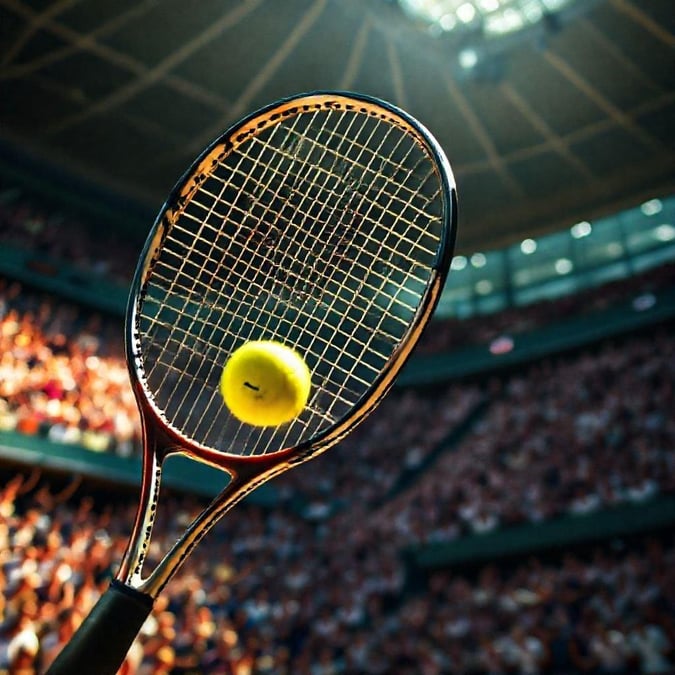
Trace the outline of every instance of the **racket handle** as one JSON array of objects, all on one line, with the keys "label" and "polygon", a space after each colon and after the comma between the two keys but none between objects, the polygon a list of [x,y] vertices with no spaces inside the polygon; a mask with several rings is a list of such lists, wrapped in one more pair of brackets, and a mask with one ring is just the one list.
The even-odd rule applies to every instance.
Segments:
[{"label": "racket handle", "polygon": [[99,675],[115,675],[124,661],[130,647],[152,609],[153,598],[126,586],[114,580],[47,671],[46,675],[83,675],[87,673]]}]

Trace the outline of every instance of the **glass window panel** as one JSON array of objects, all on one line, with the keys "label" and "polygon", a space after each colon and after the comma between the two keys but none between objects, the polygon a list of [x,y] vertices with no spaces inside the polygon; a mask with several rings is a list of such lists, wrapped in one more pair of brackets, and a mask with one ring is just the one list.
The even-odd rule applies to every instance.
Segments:
[{"label": "glass window panel", "polygon": [[460,292],[464,289],[470,290],[472,285],[471,270],[467,268],[460,271],[451,270],[444,287],[443,294],[444,297],[451,292]]},{"label": "glass window panel", "polygon": [[446,286],[443,292],[441,298],[442,301],[449,301],[451,302],[464,299],[469,299],[472,295],[472,289],[470,285],[464,284],[465,285],[454,287],[455,288]]},{"label": "glass window panel", "polygon": [[543,300],[552,299],[575,292],[579,287],[579,278],[574,276],[558,279],[526,288],[515,290],[514,295],[515,304],[524,305]]},{"label": "glass window panel", "polygon": [[501,310],[507,308],[507,298],[505,293],[496,293],[483,297],[477,298],[475,304],[477,312],[481,314],[493,313]]},{"label": "glass window panel", "polygon": [[462,316],[466,316],[466,311],[458,308],[471,304],[473,293],[470,270],[466,268],[461,270],[451,270],[450,274],[447,280],[441,296],[436,314],[440,317],[459,316],[459,312],[462,311]]},{"label": "glass window panel", "polygon": [[626,277],[666,262],[675,261],[675,195],[667,197],[655,197],[618,214],[590,222],[584,221],[571,225],[563,231],[518,243],[501,250],[476,252],[465,256],[457,256],[439,304],[438,316],[462,317],[498,311],[506,307],[512,294],[514,304],[521,305],[566,294]]},{"label": "glass window panel", "polygon": [[489,283],[492,291],[502,290],[505,289],[508,281],[506,272],[505,253],[503,250],[484,252],[485,263],[481,266],[477,267],[470,263],[472,274],[472,280],[474,288],[482,282]]},{"label": "glass window panel", "polygon": [[571,273],[574,269],[573,261],[569,258],[563,257],[556,257],[539,263],[539,264],[524,267],[513,273],[513,287],[519,288],[547,282],[549,280],[553,280]]},{"label": "glass window panel", "polygon": [[623,212],[619,217],[624,228],[627,248],[630,253],[639,253],[659,245],[659,241],[656,237],[656,228],[660,221],[658,217],[661,214],[647,215],[639,208],[635,208]]},{"label": "glass window panel", "polygon": [[513,286],[517,288],[547,281],[559,277],[560,273],[556,268],[556,264],[560,259],[571,260],[571,243],[569,232],[564,231],[539,238],[536,242],[536,248],[529,254],[524,253],[521,245],[513,246],[508,251],[512,272]]},{"label": "glass window panel", "polygon": [[579,269],[587,269],[613,262],[621,258],[626,254],[621,226],[618,217],[610,217],[591,222],[592,229],[588,235],[577,239],[572,238],[574,242],[574,254]]},{"label": "glass window panel", "polygon": [[620,261],[620,262],[604,266],[594,270],[585,273],[584,277],[587,282],[582,285],[596,286],[630,276],[630,267],[626,261]]},{"label": "glass window panel", "polygon": [[626,234],[627,247],[630,253],[640,253],[667,244],[669,240],[675,238],[675,217],[673,199],[662,201],[662,200],[653,199],[643,203],[640,207],[628,210],[621,214],[620,218]]},{"label": "glass window panel", "polygon": [[474,314],[473,299],[469,298],[470,299],[453,299],[452,301],[440,300],[436,311],[435,316],[439,318],[466,318]]},{"label": "glass window panel", "polygon": [[639,273],[665,263],[671,262],[675,262],[675,244],[659,248],[635,257],[632,260],[632,266],[635,273]]}]

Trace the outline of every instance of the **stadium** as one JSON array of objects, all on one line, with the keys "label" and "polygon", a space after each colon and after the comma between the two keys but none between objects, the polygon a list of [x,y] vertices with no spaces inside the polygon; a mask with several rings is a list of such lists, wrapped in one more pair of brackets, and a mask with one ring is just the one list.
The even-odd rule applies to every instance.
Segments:
[{"label": "stadium", "polygon": [[[15,675],[666,675],[675,671],[675,18],[671,0],[129,0],[0,0],[0,674]],[[304,355],[312,383],[302,410],[280,423],[241,421],[228,406],[220,374],[236,346],[256,339],[286,342]],[[254,406],[263,406],[260,382],[245,381]]]}]

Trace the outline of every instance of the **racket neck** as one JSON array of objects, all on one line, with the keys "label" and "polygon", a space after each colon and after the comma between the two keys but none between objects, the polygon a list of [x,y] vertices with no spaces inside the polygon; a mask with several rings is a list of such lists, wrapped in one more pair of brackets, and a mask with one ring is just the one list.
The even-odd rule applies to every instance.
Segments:
[{"label": "racket neck", "polygon": [[255,472],[249,468],[238,473],[233,472],[229,483],[192,522],[185,532],[175,543],[147,578],[137,587],[140,591],[155,598],[177,572],[195,547],[223,515],[261,485],[287,469],[287,464],[267,462],[261,465],[267,467],[261,470],[260,464]]},{"label": "racket neck", "polygon": [[140,495],[133,527],[129,542],[116,577],[118,581],[133,588],[138,588],[141,582],[143,565],[147,557],[152,531],[157,513],[157,506],[159,495],[162,471],[162,464],[166,456],[166,452],[159,449],[167,446],[167,439],[160,433],[145,423],[143,418],[143,444],[144,450],[142,466],[142,479]]},{"label": "racket neck", "polygon": [[116,579],[122,583],[154,599],[179,569],[192,550],[220,518],[227,511],[261,485],[289,468],[289,462],[284,458],[275,457],[239,458],[231,457],[225,462],[222,454],[202,449],[200,460],[221,470],[231,478],[226,486],[192,522],[183,535],[179,538],[147,577],[143,578],[143,567],[148,555],[154,523],[157,514],[163,462],[169,455],[183,452],[176,440],[163,431],[143,421],[144,445],[141,492],[132,533]]}]

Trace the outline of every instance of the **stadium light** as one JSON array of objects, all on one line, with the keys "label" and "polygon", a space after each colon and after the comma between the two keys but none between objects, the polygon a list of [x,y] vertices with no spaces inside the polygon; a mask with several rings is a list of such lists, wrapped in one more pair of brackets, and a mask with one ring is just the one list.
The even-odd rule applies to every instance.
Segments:
[{"label": "stadium light", "polygon": [[478,60],[478,54],[476,50],[472,48],[467,48],[462,50],[459,54],[458,58],[460,65],[463,69],[468,70],[472,68],[477,64]]},{"label": "stadium light", "polygon": [[579,239],[587,236],[591,234],[592,230],[591,224],[587,221],[582,221],[572,226],[570,231],[572,236],[576,239]]},{"label": "stadium light", "polygon": [[459,255],[453,258],[451,266],[451,269],[455,271],[460,271],[466,268],[467,264],[467,257]]},{"label": "stadium light", "polygon": [[475,284],[475,288],[476,292],[480,295],[487,295],[492,292],[493,288],[492,282],[486,279],[482,279]]},{"label": "stadium light", "polygon": [[471,262],[472,266],[476,268],[480,268],[484,267],[487,261],[486,257],[483,253],[474,253],[471,257]]},{"label": "stadium light", "polygon": [[533,253],[537,250],[537,244],[535,240],[529,238],[522,241],[520,245],[521,252],[525,255],[529,255]]},{"label": "stadium light", "polygon": [[650,199],[642,204],[640,208],[642,212],[645,216],[651,216],[655,215],[659,213],[663,210],[663,206],[660,199]]},{"label": "stadium light", "polygon": [[413,18],[427,24],[434,33],[480,29],[486,37],[498,37],[535,25],[577,1],[578,0],[398,0],[404,11]]},{"label": "stadium light", "polygon": [[456,14],[458,19],[462,22],[466,24],[470,24],[476,17],[477,13],[476,8],[471,2],[463,2],[456,10]]},{"label": "stadium light", "polygon": [[655,237],[660,241],[665,242],[672,241],[675,237],[675,228],[673,225],[665,223],[667,224],[662,224],[655,228],[654,233]]},{"label": "stadium light", "polygon": [[556,261],[554,266],[556,272],[560,275],[564,275],[569,273],[573,270],[573,265],[572,261],[567,258],[561,258]]}]

